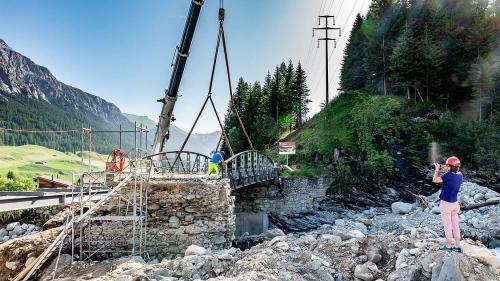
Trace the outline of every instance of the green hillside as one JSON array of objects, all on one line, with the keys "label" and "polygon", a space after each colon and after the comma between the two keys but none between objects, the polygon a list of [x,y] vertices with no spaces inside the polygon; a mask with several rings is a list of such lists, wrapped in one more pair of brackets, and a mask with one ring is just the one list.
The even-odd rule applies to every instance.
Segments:
[{"label": "green hillside", "polygon": [[[8,171],[13,171],[16,175],[29,178],[41,175],[48,175],[70,181],[73,173],[79,173],[81,169],[80,160],[80,151],[76,154],[70,153],[66,153],[36,145],[25,145],[21,146],[0,146],[0,175],[5,176]],[[95,153],[91,153],[90,158],[91,165],[93,170],[103,170],[105,167],[105,163],[107,156]],[[88,170],[89,154],[84,152],[85,165],[83,169]]]},{"label": "green hillside", "polygon": [[[500,117],[494,114],[489,120],[477,121],[462,119],[458,114],[448,111],[440,110],[429,104],[416,105],[402,97],[392,96],[370,96],[357,92],[349,92],[341,95],[331,102],[326,108],[316,115],[300,130],[291,135],[286,139],[297,141],[298,147],[297,155],[292,157],[291,161],[300,165],[302,169],[291,174],[316,175],[335,175],[337,187],[358,186],[363,187],[384,184],[387,179],[399,172],[397,165],[394,160],[399,155],[412,165],[428,165],[429,144],[436,141],[439,145],[442,156],[455,155],[462,159],[464,169],[477,171],[476,176],[495,181],[496,177],[495,173],[500,169],[500,161],[497,156],[500,152]],[[338,152],[338,159],[334,159],[336,148]]]}]

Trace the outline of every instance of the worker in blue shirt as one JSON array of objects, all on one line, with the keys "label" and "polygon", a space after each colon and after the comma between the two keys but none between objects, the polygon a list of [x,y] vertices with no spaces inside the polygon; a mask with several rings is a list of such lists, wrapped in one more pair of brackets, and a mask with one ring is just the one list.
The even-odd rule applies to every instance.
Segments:
[{"label": "worker in blue shirt", "polygon": [[215,170],[216,174],[216,176],[219,176],[219,169],[218,167],[219,163],[224,163],[224,152],[220,152],[214,151],[211,157],[211,158],[206,176],[209,177],[213,170]]}]

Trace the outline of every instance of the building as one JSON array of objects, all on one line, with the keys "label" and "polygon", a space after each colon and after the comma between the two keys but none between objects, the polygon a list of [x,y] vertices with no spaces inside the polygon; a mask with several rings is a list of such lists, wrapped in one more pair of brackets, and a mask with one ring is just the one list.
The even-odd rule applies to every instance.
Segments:
[{"label": "building", "polygon": [[35,182],[37,186],[37,188],[60,188],[64,189],[65,188],[69,188],[71,185],[71,183],[65,181],[57,178],[54,178],[54,176],[49,176],[43,175],[45,176],[39,176],[34,179]]}]

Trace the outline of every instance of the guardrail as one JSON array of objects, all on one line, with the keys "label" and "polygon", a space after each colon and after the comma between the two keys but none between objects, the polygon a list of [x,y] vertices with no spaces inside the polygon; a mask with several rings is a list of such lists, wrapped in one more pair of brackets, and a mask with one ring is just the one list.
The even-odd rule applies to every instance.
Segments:
[{"label": "guardrail", "polygon": [[241,152],[227,159],[224,164],[223,177],[229,178],[231,183],[231,187],[235,189],[254,184],[274,180],[277,178],[278,174],[273,160],[269,157],[256,150],[250,150]]}]

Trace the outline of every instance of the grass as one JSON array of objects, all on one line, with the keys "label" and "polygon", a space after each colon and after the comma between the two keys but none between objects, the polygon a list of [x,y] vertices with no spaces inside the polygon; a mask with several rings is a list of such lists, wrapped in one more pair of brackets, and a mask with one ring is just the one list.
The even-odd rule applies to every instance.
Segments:
[{"label": "grass", "polygon": [[[77,151],[77,154],[69,153],[68,154],[55,150],[36,145],[25,145],[21,146],[0,146],[0,174],[5,176],[8,171],[13,171],[17,176],[31,178],[41,175],[47,175],[56,177],[64,180],[71,181],[71,174],[80,172],[81,167],[80,158],[81,153]],[[105,163],[107,156],[92,152],[90,155],[91,165],[93,170],[103,170],[105,167]],[[88,152],[83,152],[85,165],[83,169],[88,169]],[[34,164],[34,162],[44,162],[44,164]]]},{"label": "grass", "polygon": [[335,148],[351,148],[355,146],[354,135],[355,130],[352,125],[352,114],[351,110],[355,103],[355,97],[342,95],[337,98],[319,113],[315,115],[312,119],[308,121],[303,129],[292,134],[288,139],[297,141],[299,153],[311,156],[312,153],[318,152],[322,154],[332,154]]}]

